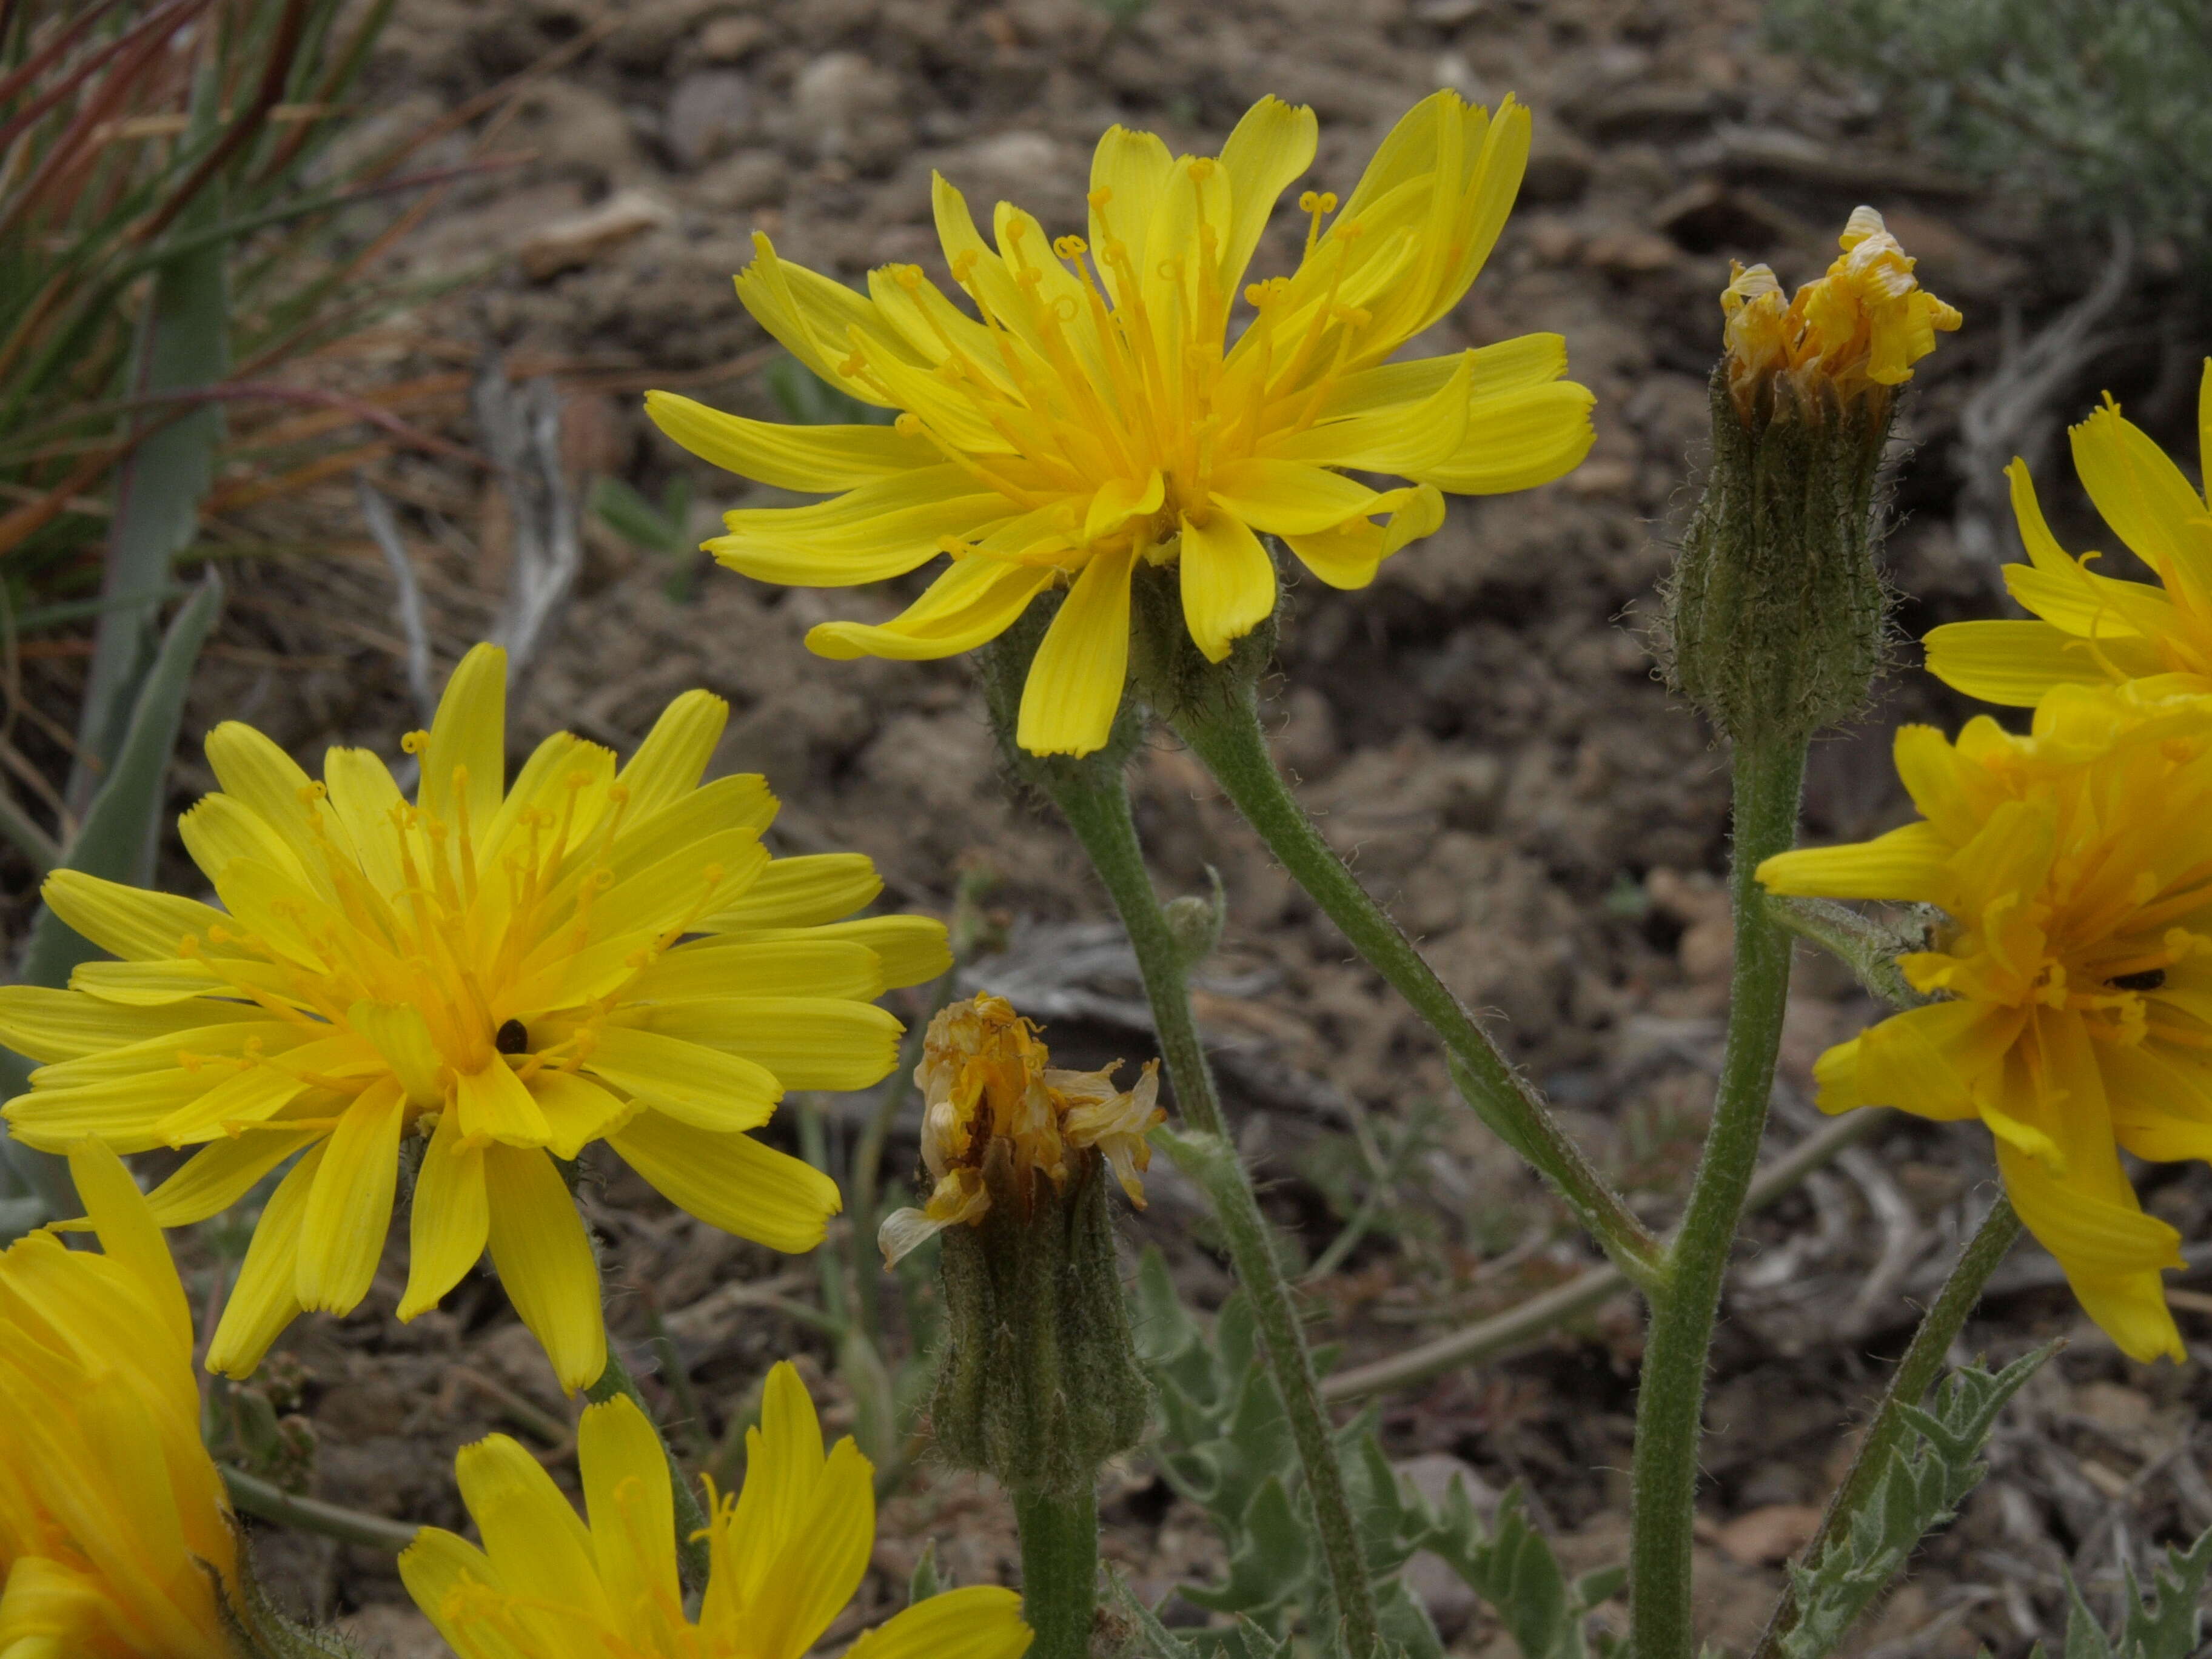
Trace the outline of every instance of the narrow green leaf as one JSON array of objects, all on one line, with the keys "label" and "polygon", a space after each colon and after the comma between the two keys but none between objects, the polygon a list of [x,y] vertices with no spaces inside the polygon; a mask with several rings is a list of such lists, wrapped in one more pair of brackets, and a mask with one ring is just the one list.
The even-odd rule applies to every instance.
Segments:
[{"label": "narrow green leaf", "polygon": [[[73,810],[84,811],[124,743],[139,681],[155,653],[159,592],[166,586],[173,562],[197,535],[198,509],[212,479],[215,449],[223,430],[221,406],[211,402],[164,421],[137,442],[120,469],[102,590],[104,599],[141,596],[102,614],[78,722],[79,755],[66,793]],[[201,389],[222,380],[228,363],[228,289],[224,246],[212,242],[170,259],[160,267],[142,327],[135,392]],[[174,234],[187,238],[221,219],[222,191],[210,186],[178,221]]]},{"label": "narrow green leaf", "polygon": [[[204,645],[220,613],[224,592],[221,579],[212,569],[170,625],[151,670],[144,678],[106,784],[95,797],[64,860],[65,867],[112,880],[143,882],[149,871],[167,767],[175,745],[186,690]],[[34,920],[16,975],[21,982],[56,988],[65,986],[76,966],[100,954],[95,947],[42,906]],[[64,1160],[9,1141],[0,1124],[0,1148],[58,1214],[70,1212],[74,1203]],[[0,1049],[0,1100],[14,1097],[27,1088],[30,1063],[21,1056]]]}]

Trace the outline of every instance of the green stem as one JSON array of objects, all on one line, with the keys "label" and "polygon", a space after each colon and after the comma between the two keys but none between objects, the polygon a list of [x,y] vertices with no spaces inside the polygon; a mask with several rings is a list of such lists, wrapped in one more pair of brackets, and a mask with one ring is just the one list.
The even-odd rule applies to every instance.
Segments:
[{"label": "green stem", "polygon": [[[1975,1308],[1987,1283],[2020,1237],[2023,1224],[2008,1200],[2001,1193],[1921,1322],[1891,1379],[1845,1476],[1832,1497],[1818,1528],[1798,1559],[1808,1567],[1816,1566],[1832,1540],[1844,1536],[1877,1487],[1907,1428],[1903,1411],[1920,1404],[1943,1370],[1951,1345]],[[1787,1583],[1751,1659],[1774,1659],[1796,1623],[1801,1611],[1794,1583]]]},{"label": "green stem", "polygon": [[1189,997],[1187,961],[1167,922],[1145,866],[1120,763],[1103,761],[1036,769],[1040,781],[1066,817],[1105,885],[1129,936],[1155,1021],[1157,1033],[1180,1115],[1199,1133],[1179,1140],[1211,1146],[1200,1178],[1216,1208],[1240,1283],[1252,1304],[1304,1468],[1350,1659],[1370,1659],[1379,1643],[1376,1607],[1336,1448],[1304,1333],[1269,1229],[1243,1164],[1228,1139],[1218,1090],[1200,1038]]},{"label": "green stem", "polygon": [[1094,1490],[1067,1496],[1027,1489],[1012,1492],[1022,1557],[1024,1616],[1036,1633],[1030,1659],[1087,1659],[1094,1618],[1098,1565],[1097,1504]]},{"label": "green stem", "polygon": [[1118,766],[1100,766],[1055,775],[1046,786],[1100,876],[1129,937],[1153,1013],[1163,1057],[1182,1117],[1199,1130],[1224,1136],[1225,1120],[1214,1079],[1200,1040],[1188,995],[1186,965],[1146,872],[1123,776]]},{"label": "green stem", "polygon": [[1633,1650],[1639,1659],[1691,1659],[1696,1650],[1692,1604],[1692,1542],[1704,1387],[1723,1274],[1753,1176],[1767,1111],[1787,996],[1793,940],[1771,917],[1753,873],[1761,861],[1794,842],[1806,749],[1801,738],[1740,749],[1734,758],[1734,832],[1730,884],[1735,930],[1729,1023],[1711,1125],[1681,1223],[1668,1252],[1671,1283],[1655,1297],[1641,1371],[1632,1474],[1631,1603]]},{"label": "green stem", "polygon": [[1249,687],[1232,696],[1213,698],[1176,714],[1175,726],[1294,879],[1325,911],[1361,955],[1408,1001],[1445,1045],[1454,1081],[1487,1125],[1550,1181],[1601,1248],[1638,1285],[1652,1290],[1665,1271],[1659,1242],[1612,1189],[1380,904],[1370,896],[1297,803],[1273,761]]},{"label": "green stem", "polygon": [[708,1573],[709,1554],[705,1535],[709,1519],[691,1481],[668,1444],[651,1410],[611,1342],[604,1371],[586,1390],[587,1399],[596,1405],[622,1395],[636,1405],[660,1443],[669,1470],[672,1492],[676,1544],[681,1581],[688,1592],[703,1589]]},{"label": "green stem", "polygon": [[418,1530],[416,1526],[294,1494],[268,1481],[223,1463],[217,1467],[234,1508],[262,1520],[351,1543],[397,1553],[412,1544]]}]

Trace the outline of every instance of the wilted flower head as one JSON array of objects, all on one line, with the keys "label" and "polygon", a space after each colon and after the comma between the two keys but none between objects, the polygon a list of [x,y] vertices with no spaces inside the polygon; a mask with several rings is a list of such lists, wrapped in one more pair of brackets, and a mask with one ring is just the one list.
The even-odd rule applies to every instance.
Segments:
[{"label": "wilted flower head", "polygon": [[[849,1436],[825,1452],[815,1407],[792,1365],[779,1362],[767,1377],[759,1425],[748,1430],[742,1491],[715,1501],[707,1533],[711,1566],[696,1618],[687,1613],[678,1578],[669,1462],[652,1425],[632,1401],[619,1395],[585,1410],[577,1431],[585,1522],[537,1460],[510,1437],[497,1434],[461,1450],[455,1465],[462,1495],[484,1540],[482,1549],[441,1528],[424,1528],[398,1562],[408,1590],[461,1659],[802,1659],[851,1601],[866,1574],[876,1534],[872,1468]],[[1014,1592],[994,1585],[949,1590],[909,1607],[851,1644],[848,1659],[1018,1659],[1033,1639]]]},{"label": "wilted flower head", "polygon": [[87,1142],[70,1156],[72,1173],[105,1254],[69,1250],[52,1231],[31,1232],[0,1255],[0,1654],[36,1659],[229,1659],[240,1653],[223,1602],[238,1593],[238,1547],[223,1485],[201,1441],[191,1311],[159,1227],[127,1171],[113,1154]]},{"label": "wilted flower head", "polygon": [[1733,278],[1721,298],[1729,388],[1740,416],[1747,421],[1770,406],[1810,414],[1909,380],[1912,365],[1934,349],[1936,332],[1958,329],[1960,313],[1920,288],[1910,258],[1871,206],[1855,209],[1839,240],[1843,252],[1822,277],[1804,284],[1786,305],[1773,272],[1765,265],[1733,265]]},{"label": "wilted flower head", "polygon": [[2003,567],[2010,594],[2037,619],[1956,623],[1935,629],[1926,637],[1928,669],[1958,690],[1998,704],[2032,706],[2052,686],[2172,676],[2161,684],[2176,690],[2212,691],[2212,482],[2202,471],[2212,459],[2212,359],[2199,380],[2200,488],[2109,399],[2069,433],[2075,470],[2090,499],[2120,541],[2155,574],[2157,586],[2100,575],[2088,567],[2101,553],[2067,556],[2044,520],[2026,463],[2016,457],[2008,468],[2013,507],[2030,562]]},{"label": "wilted flower head", "polygon": [[412,804],[373,752],[333,748],[317,781],[262,733],[233,721],[210,734],[207,756],[222,787],[182,817],[182,838],[224,907],[60,872],[44,888],[57,915],[119,959],[80,966],[68,990],[0,988],[0,1041],[43,1064],[5,1115],[27,1145],[58,1149],[90,1134],[122,1152],[201,1148],[152,1198],[164,1226],[212,1216],[296,1155],[263,1213],[207,1357],[211,1369],[242,1376],[302,1310],[351,1310],[371,1286],[395,1201],[403,1138],[426,1140],[411,1201],[412,1264],[400,1316],[427,1311],[489,1249],[507,1292],[569,1389],[595,1379],[605,1357],[598,1268],[558,1160],[601,1139],[677,1205],[711,1224],[786,1251],[811,1249],[841,1201],[828,1176],[752,1138],[787,1088],[865,1088],[895,1065],[900,1024],[872,1002],[887,987],[932,977],[950,961],[939,923],[906,916],[828,924],[870,901],[880,884],[865,857],[831,854],[773,861],[761,840],[777,804],[758,775],[701,780],[727,718],[722,700],[698,691],[676,698],[629,761],[564,732],[544,740],[506,787],[505,653],[480,645],[457,666],[429,731],[405,740],[422,774]]},{"label": "wilted flower head", "polygon": [[1978,1118],[1991,1131],[2006,1188],[2027,1226],[2059,1261],[2084,1309],[2130,1358],[2183,1357],[2158,1274],[2184,1265],[2174,1228],[2142,1212],[2118,1152],[2157,1160],[2212,1158],[2212,697],[2155,697],[2140,688],[2058,687],[2038,707],[2030,736],[2010,735],[1985,716],[1967,723],[1954,744],[1928,726],[1902,727],[1895,741],[1898,771],[1923,818],[1869,842],[1784,853],[1761,864],[1758,878],[1773,893],[1913,902],[1937,906],[1949,916],[1929,949],[1899,960],[1909,982],[1938,1000],[1892,1017],[1821,1056],[1815,1068],[1824,1110],[1884,1103],[1938,1120]]},{"label": "wilted flower head", "polygon": [[979,1223],[994,1202],[985,1165],[995,1158],[1006,1160],[1014,1194],[1026,1195],[1039,1178],[1065,1190],[1075,1160],[1093,1149],[1110,1167],[1132,1204],[1145,1206],[1140,1176],[1150,1162],[1146,1133],[1166,1116],[1158,1103],[1158,1060],[1146,1062],[1131,1091],[1115,1090],[1111,1079],[1120,1063],[1092,1073],[1052,1068],[1035,1027],[1002,999],[986,994],[946,1006],[930,1023],[915,1079],[925,1099],[921,1156],[935,1184],[924,1208],[895,1211],[881,1224],[878,1239],[890,1266],[950,1224]]},{"label": "wilted flower head", "polygon": [[[647,410],[665,433],[703,459],[776,487],[837,495],[817,506],[732,512],[710,550],[731,567],[762,580],[829,587],[883,580],[948,555],[951,562],[904,613],[884,625],[825,622],[807,636],[828,657],[938,658],[972,649],[1001,635],[1042,592],[1068,589],[1026,680],[1015,740],[1033,754],[1088,753],[1105,744],[1125,684],[1133,574],[1140,564],[1177,567],[1183,623],[1204,657],[1216,664],[1275,611],[1276,571],[1261,534],[1278,535],[1320,581],[1344,589],[1366,586],[1381,560],[1443,522],[1443,493],[1488,494],[1544,483],[1576,465],[1592,443],[1588,391],[1566,381],[1564,342],[1536,334],[1442,357],[1391,362],[1393,353],[1452,310],[1488,257],[1518,189],[1530,142],[1528,112],[1507,100],[1494,115],[1444,90],[1419,103],[1392,129],[1348,198],[1307,190],[1305,254],[1291,274],[1247,283],[1247,270],[1279,196],[1309,170],[1317,143],[1314,112],[1267,97],[1244,115],[1218,156],[1174,155],[1157,135],[1111,127],[1095,152],[1085,234],[1053,238],[1033,216],[1002,203],[986,243],[959,192],[939,176],[933,186],[936,230],[972,314],[908,264],[873,270],[865,296],[780,258],[764,234],[737,287],[746,308],[809,369],[862,403],[901,411],[893,426],[783,427],[724,415],[667,392],[648,393]],[[1376,491],[1347,472],[1398,474],[1410,483]]]}]

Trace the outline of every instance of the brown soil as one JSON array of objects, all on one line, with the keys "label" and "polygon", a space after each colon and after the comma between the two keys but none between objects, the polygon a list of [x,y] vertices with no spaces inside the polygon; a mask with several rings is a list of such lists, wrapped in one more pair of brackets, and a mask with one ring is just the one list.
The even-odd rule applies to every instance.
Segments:
[{"label": "brown soil", "polygon": [[[1538,148],[1516,215],[1470,297],[1421,344],[1434,351],[1553,329],[1599,398],[1595,453],[1551,489],[1452,506],[1449,524],[1356,594],[1294,586],[1273,702],[1279,746],[1328,832],[1656,1221],[1676,1205],[1707,1107],[1724,1002],[1726,773],[1701,726],[1655,682],[1638,629],[1668,559],[1665,526],[1699,435],[1728,257],[1768,259],[1788,283],[1816,272],[1851,205],[1873,201],[1968,323],[1919,376],[1893,565],[1910,632],[1990,604],[1947,524],[1957,409],[1995,358],[2005,306],[2037,316],[2081,287],[2093,252],[2032,239],[2033,213],[1960,185],[1877,124],[1864,100],[1761,46],[1750,0],[1162,0],[1122,21],[1074,0],[402,1],[375,70],[372,125],[403,131],[561,51],[491,147],[531,159],[447,196],[408,247],[420,274],[489,273],[366,340],[339,372],[377,383],[474,368],[487,350],[560,381],[574,479],[612,473],[653,495],[688,471],[706,523],[747,488],[684,458],[643,422],[635,392],[657,383],[767,416],[763,340],[730,292],[757,228],[787,258],[850,280],[891,258],[940,269],[927,207],[932,167],[982,199],[1014,195],[1055,228],[1077,222],[1091,142],[1117,119],[1207,148],[1264,92],[1314,103],[1323,122],[1317,183],[1344,189],[1389,120],[1437,85],[1534,106]],[[825,616],[887,616],[903,592],[779,591],[708,568],[686,604],[663,591],[675,567],[592,526],[583,581],[517,705],[519,744],[562,725],[627,747],[674,691],[703,684],[736,711],[718,768],[764,771],[784,799],[781,846],[869,852],[898,906],[946,913],[959,872],[990,872],[989,908],[1029,985],[1054,991],[1049,1037],[1076,1064],[1149,1055],[1127,968],[1096,948],[1105,903],[1058,824],[1010,802],[963,665],[827,664],[799,642]],[[1746,1646],[1866,1404],[1992,1189],[1980,1135],[1896,1122],[1752,1224],[1716,1353],[1699,1565],[1714,1642]],[[2023,1249],[1968,1337],[2000,1361],[2061,1333],[2071,1345],[2006,1418],[1987,1482],[1857,1644],[1887,1655],[2016,1654],[2060,1629],[2063,1571],[2108,1601],[2121,1564],[2211,1522],[2198,1368],[2132,1366],[2076,1314],[2041,1253]],[[1275,1216],[1309,1253],[1323,1249],[1369,1183],[1352,1132],[1364,1110],[1387,1135],[1448,1091],[1437,1047],[1270,862],[1183,752],[1156,741],[1133,774],[1142,823],[1166,890],[1226,883],[1230,929],[1201,1010]],[[392,1320],[404,1259],[397,1235],[377,1289],[357,1315],[294,1328],[321,1496],[384,1516],[459,1525],[451,1454],[494,1427],[524,1434],[562,1473],[572,1408],[488,1279],[405,1328]],[[310,761],[333,739],[392,746],[412,724],[389,573],[365,538],[349,484],[338,481],[228,519],[216,533],[316,549],[236,564],[234,602],[186,724],[251,719]],[[1389,1397],[1380,1422],[1394,1456],[1454,1459],[1494,1487],[1516,1480],[1576,1566],[1620,1559],[1638,1322],[1626,1299],[1530,1350]],[[1561,1213],[1465,1112],[1449,1106],[1370,1237],[1316,1296],[1319,1328],[1364,1362],[1514,1303],[1589,1259]],[[652,1372],[646,1288],[672,1330],[714,1434],[776,1356],[806,1355],[832,1425],[851,1421],[848,1396],[817,1334],[741,1291],[813,1297],[815,1272],[695,1225],[609,1164],[586,1189],[633,1369]],[[426,586],[440,672],[487,626],[507,581],[514,530],[499,491],[453,462],[401,455],[379,468]],[[973,1481],[922,1470],[884,1508],[878,1567],[838,1639],[896,1603],[923,1540],[963,1581],[1012,1578],[1017,1558],[1005,1504]],[[260,1554],[289,1593],[396,1658],[439,1651],[380,1554],[271,1533]],[[1899,820],[1887,729],[1957,708],[1908,667],[1864,728],[1820,745],[1808,805],[1815,835],[1857,836]],[[1218,1544],[1137,1458],[1109,1495],[1109,1553],[1151,1596],[1218,1563]],[[1806,960],[1790,1018],[1777,1145],[1806,1133],[1812,1056],[1873,1016],[1839,971]],[[1152,1208],[1127,1234],[1165,1249],[1199,1304],[1226,1293],[1193,1192],[1156,1164]],[[2212,1236],[2212,1185],[2195,1169],[2158,1173],[2146,1201],[2192,1238]],[[1432,1585],[1455,1651],[1510,1652],[1493,1620]],[[471,439],[461,393],[410,404],[408,418]],[[1279,223],[1262,258],[1291,258],[1298,227]],[[64,708],[66,659],[39,668]],[[212,781],[186,757],[179,800]],[[912,1168],[911,1114],[890,1171]]]}]

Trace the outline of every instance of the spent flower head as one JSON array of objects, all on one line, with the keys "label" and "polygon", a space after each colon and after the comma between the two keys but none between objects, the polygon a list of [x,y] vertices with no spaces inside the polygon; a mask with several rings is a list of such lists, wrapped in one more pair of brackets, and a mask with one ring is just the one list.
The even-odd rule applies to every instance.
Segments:
[{"label": "spent flower head", "polygon": [[1795,742],[1858,712],[1887,651],[1887,599],[1877,565],[1884,519],[1880,483],[1899,385],[1960,314],[1919,289],[1908,258],[1870,207],[1852,213],[1836,262],[1787,301],[1768,267],[1736,265],[1721,297],[1724,352],[1710,379],[1711,456],[1668,586],[1660,645],[1670,680],[1732,743]]},{"label": "spent flower head", "polygon": [[926,1103],[921,1152],[933,1187],[924,1207],[901,1209],[884,1218],[878,1238],[889,1267],[949,1225],[979,1224],[994,1202],[985,1166],[1001,1158],[1012,1174],[1009,1188],[1024,1205],[1038,1177],[1063,1192],[1087,1155],[1103,1156],[1133,1205],[1146,1206],[1139,1174],[1150,1165],[1147,1132],[1166,1118],[1158,1103],[1158,1060],[1146,1062],[1132,1090],[1116,1090],[1111,1080],[1121,1062],[1092,1073],[1054,1068],[1034,1026],[1002,999],[987,994],[948,1006],[932,1019],[914,1079]]},{"label": "spent flower head", "polygon": [[1823,1110],[1886,1103],[1938,1121],[1978,1118],[1991,1131],[2007,1190],[2027,1225],[2059,1261],[2082,1306],[2130,1358],[2182,1357],[2184,1350],[2160,1290],[2160,1271],[2184,1266],[2175,1229],[2141,1211],[2118,1152],[2155,1161],[2212,1158],[2212,697],[2159,697],[2142,688],[2057,687],[2039,705],[2029,736],[2008,734],[1986,716],[1968,722],[1954,744],[1926,726],[1899,730],[1895,763],[1922,818],[1869,842],[1788,852],[1764,862],[1757,877],[1772,893],[1912,902],[1937,906],[1949,917],[1927,949],[1899,959],[1908,981],[1937,1000],[1893,1016],[1823,1054],[1815,1066]]},{"label": "spent flower head", "polygon": [[[1243,118],[1218,156],[1175,156],[1156,135],[1111,127],[1093,157],[1086,234],[1052,238],[1032,215],[1001,203],[986,242],[957,190],[935,179],[935,227],[972,315],[909,264],[873,270],[866,297],[779,258],[765,234],[737,290],[750,313],[808,368],[861,402],[901,411],[894,426],[783,427],[722,414],[667,392],[648,393],[647,411],[671,438],[716,465],[777,487],[836,495],[818,506],[734,511],[710,551],[757,580],[826,587],[884,580],[947,555],[951,563],[904,613],[885,623],[822,623],[809,647],[830,657],[940,658],[997,637],[1041,592],[1067,590],[1029,674],[1016,740],[1033,754],[1088,754],[1106,744],[1127,675],[1131,579],[1139,565],[1176,567],[1183,619],[1198,649],[1217,664],[1276,609],[1276,568],[1261,535],[1276,535],[1320,581],[1345,589],[1371,582],[1380,561],[1443,522],[1443,493],[1489,494],[1547,483],[1577,465],[1592,443],[1589,392],[1568,381],[1560,337],[1538,334],[1437,358],[1386,361],[1458,303],[1498,239],[1527,162],[1529,116],[1509,100],[1493,114],[1445,90],[1419,103],[1388,135],[1349,198],[1307,190],[1305,252],[1291,275],[1245,281],[1276,199],[1311,166],[1318,129],[1311,110],[1264,98]],[[1396,474],[1412,482],[1377,491],[1349,472]]]},{"label": "spent flower head", "polygon": [[2212,359],[2201,376],[2198,410],[2201,489],[2145,433],[2124,418],[2111,398],[2069,434],[2077,475],[2108,526],[2157,576],[2156,586],[2101,575],[2089,568],[2102,554],[2066,555],[2045,522],[2026,462],[2015,457],[2008,470],[2015,517],[2030,562],[2004,566],[2008,589],[2034,620],[1994,620],[1946,624],[1926,636],[1928,669],[1959,690],[2001,705],[2033,706],[2052,685],[2155,678],[2172,690],[2212,691],[2212,478],[2201,476],[2212,458]]},{"label": "spent flower head", "polygon": [[240,1551],[223,1484],[201,1440],[191,1310],[148,1203],[115,1155],[88,1142],[74,1150],[70,1166],[105,1254],[70,1250],[51,1231],[31,1232],[0,1255],[0,1653],[40,1659],[237,1659]]},{"label": "spent flower head", "polygon": [[646,1180],[695,1217],[784,1251],[811,1249],[841,1201],[826,1176],[752,1138],[787,1088],[864,1088],[894,1065],[900,1024],[872,1002],[886,987],[933,977],[949,961],[940,924],[908,916],[828,924],[871,900],[880,884],[857,854],[772,860],[760,840],[777,803],[757,775],[700,781],[727,717],[721,700],[695,691],[672,702],[629,762],[566,732],[545,739],[506,788],[505,654],[480,645],[456,668],[429,731],[407,739],[422,769],[412,804],[372,752],[333,748],[317,781],[260,732],[233,721],[210,734],[207,757],[222,787],[182,817],[182,837],[223,908],[62,872],[44,890],[57,915],[121,960],[85,963],[65,990],[0,988],[0,1039],[43,1064],[5,1115],[27,1145],[56,1149],[90,1134],[121,1151],[199,1149],[152,1197],[164,1226],[212,1216],[297,1155],[264,1209],[207,1358],[211,1369],[243,1376],[301,1310],[349,1311],[369,1290],[395,1201],[403,1139],[424,1140],[411,1202],[411,1267],[400,1316],[427,1311],[489,1249],[506,1290],[569,1389],[595,1379],[606,1354],[597,1262],[558,1163],[604,1139]]},{"label": "spent flower head", "polygon": [[[803,1659],[853,1598],[866,1572],[876,1532],[872,1466],[848,1436],[825,1453],[815,1407],[793,1366],[779,1362],[767,1378],[759,1425],[746,1431],[745,1477],[739,1492],[714,1498],[708,1528],[710,1573],[696,1617],[687,1612],[679,1584],[669,1462],[650,1422],[627,1396],[586,1407],[578,1428],[578,1452],[586,1515],[583,1522],[538,1460],[503,1434],[463,1449],[455,1463],[462,1496],[484,1540],[481,1548],[442,1528],[424,1528],[398,1562],[408,1590],[461,1659]],[[906,1608],[850,1645],[848,1659],[1019,1659],[1032,1640],[1015,1593],[994,1585],[949,1590]]]},{"label": "spent flower head", "polygon": [[1822,410],[1861,399],[1884,400],[1887,390],[1910,380],[1912,365],[1935,349],[1936,332],[1958,329],[1962,313],[1919,287],[1914,265],[1875,209],[1862,205],[1853,211],[1839,240],[1843,252],[1820,278],[1807,283],[1785,304],[1779,283],[1768,266],[1732,264],[1733,278],[1722,295],[1727,383],[1741,417],[1749,422],[1762,410],[1796,411],[1817,418]]},{"label": "spent flower head", "polygon": [[915,1079],[926,1098],[922,1155],[933,1188],[926,1206],[890,1215],[878,1231],[887,1265],[940,1233],[945,1329],[929,1415],[937,1456],[953,1466],[987,1471],[1013,1492],[1071,1496],[1092,1491],[1100,1466],[1140,1439],[1152,1403],[1128,1324],[1104,1176],[1109,1167],[1129,1200],[1142,1207],[1140,1174],[1150,1160],[1146,1134],[1166,1115],[1157,1103],[1157,1062],[1148,1063],[1130,1091],[1115,1089],[1111,1067],[1094,1073],[1054,1069],[1033,1026],[1000,998],[986,994],[947,1006],[931,1023]]}]

